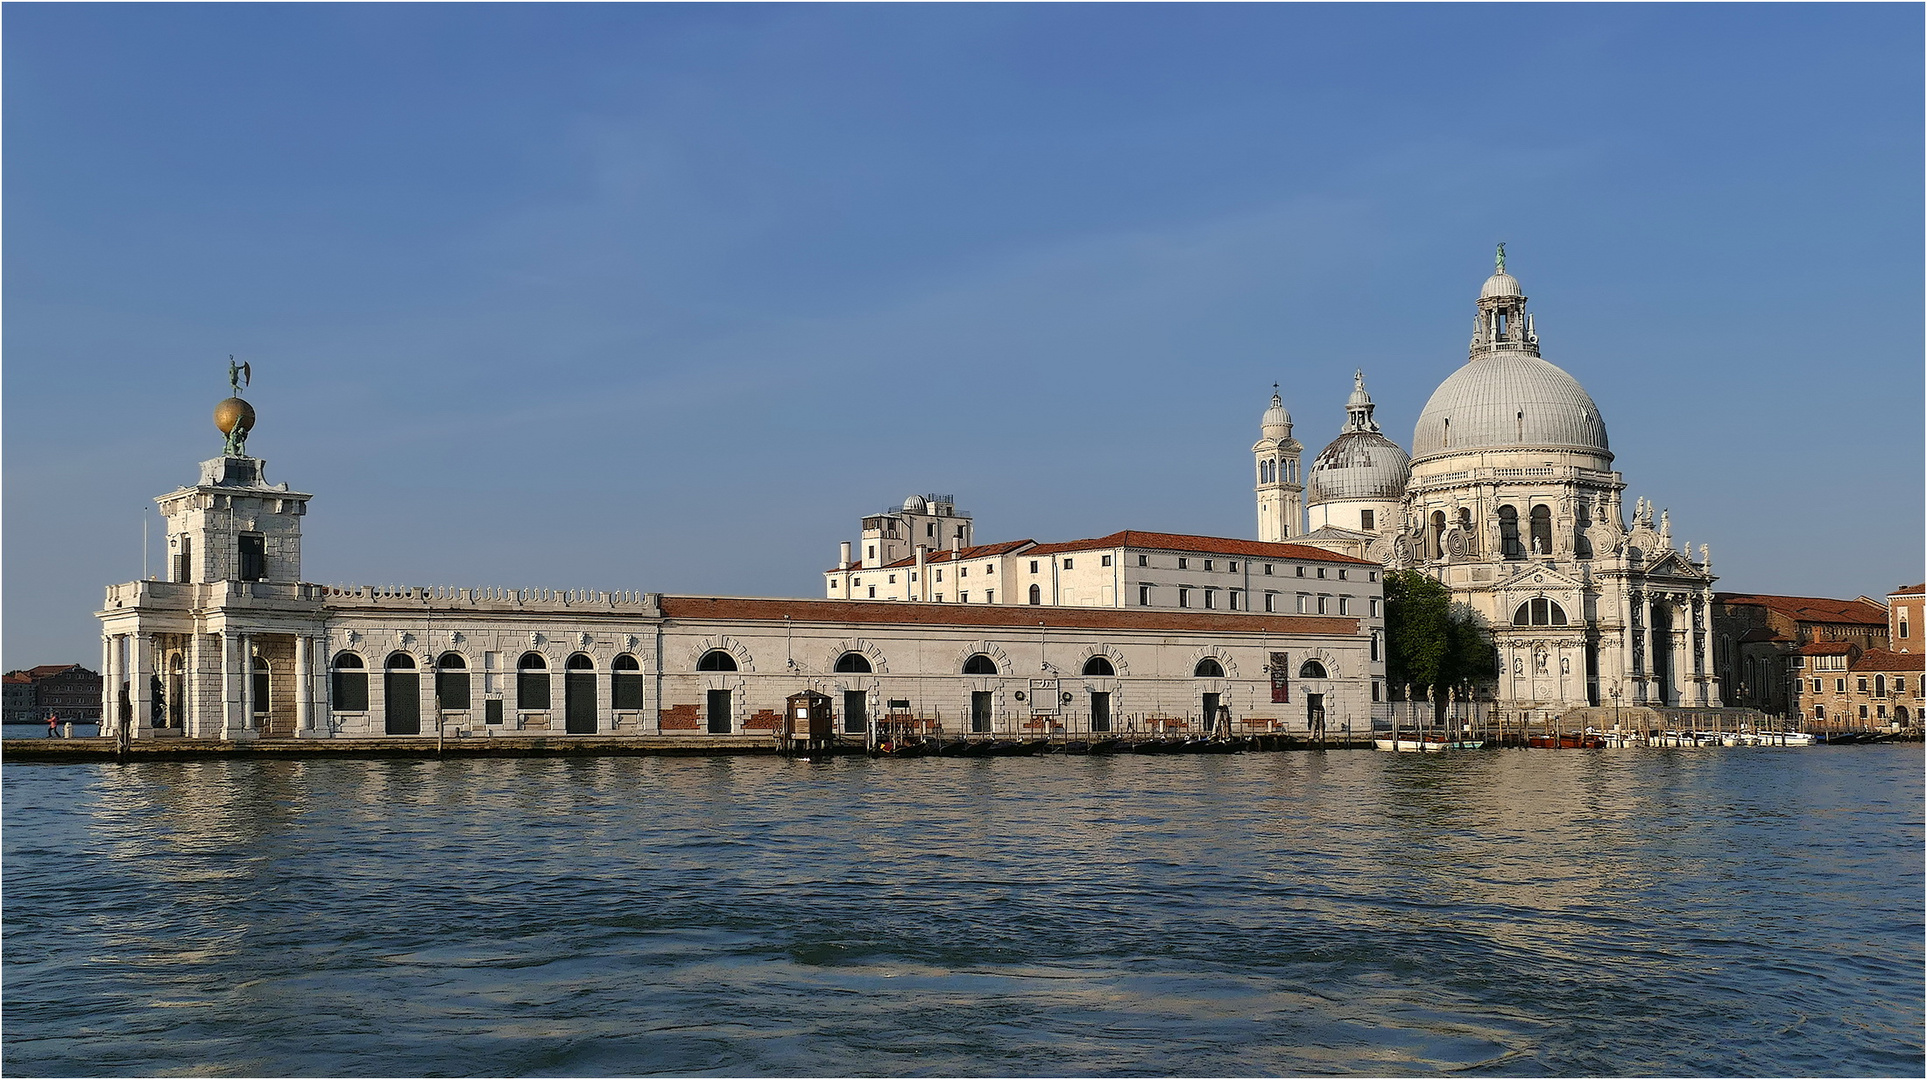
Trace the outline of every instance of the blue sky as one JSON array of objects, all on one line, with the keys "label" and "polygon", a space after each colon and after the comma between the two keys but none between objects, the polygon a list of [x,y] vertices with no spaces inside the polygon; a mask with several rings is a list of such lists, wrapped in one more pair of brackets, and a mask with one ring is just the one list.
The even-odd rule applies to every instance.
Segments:
[{"label": "blue sky", "polygon": [[1247,536],[1256,531],[1247,452],[1275,380],[1311,452],[1338,432],[1353,368],[1364,367],[1387,432],[1404,444],[1430,391],[1463,361],[1477,288],[1501,239],[1531,299],[1546,356],[1578,377],[1600,403],[1629,493],[1671,508],[1676,539],[1710,543],[1723,589],[1858,596],[1922,578],[1922,9],[1915,5],[782,6],[8,5],[4,12],[4,665],[97,660],[100,587],[140,575],[142,514],[220,448],[209,418],[231,353],[254,364],[255,438],[273,479],[313,493],[303,576],[321,582],[530,585],[810,596],[862,515],[918,491],[954,492],[985,540],[1092,536],[1125,527]]}]

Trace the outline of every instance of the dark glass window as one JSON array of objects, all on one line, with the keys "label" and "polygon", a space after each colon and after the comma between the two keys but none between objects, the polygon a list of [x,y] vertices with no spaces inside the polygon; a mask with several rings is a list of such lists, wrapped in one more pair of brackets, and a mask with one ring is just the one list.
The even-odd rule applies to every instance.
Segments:
[{"label": "dark glass window", "polygon": [[869,660],[862,653],[852,652],[846,652],[840,656],[836,662],[834,670],[838,673],[870,673],[874,670]]},{"label": "dark glass window", "polygon": [[357,654],[343,652],[334,657],[332,676],[332,708],[338,712],[366,712],[368,708],[368,678],[364,662]]},{"label": "dark glass window", "polygon": [[969,675],[997,675],[998,671],[996,664],[989,656],[980,653],[972,656],[966,661],[963,667],[963,673]]},{"label": "dark glass window", "polygon": [[1194,676],[1202,678],[1220,678],[1224,676],[1224,670],[1220,662],[1214,658],[1206,657],[1198,662],[1194,670]]},{"label": "dark glass window", "polygon": [[1321,663],[1315,660],[1307,660],[1301,666],[1299,673],[1299,679],[1324,679],[1328,677],[1326,670]]},{"label": "dark glass window", "polygon": [[436,691],[438,707],[445,711],[466,711],[471,707],[470,690],[470,678],[465,659],[460,653],[449,652],[441,655],[437,660]]},{"label": "dark glass window", "polygon": [[696,667],[698,671],[733,672],[739,670],[737,662],[731,654],[723,650],[711,650],[703,655],[699,660]]},{"label": "dark glass window", "polygon": [[1083,668],[1083,674],[1087,676],[1107,677],[1115,675],[1115,669],[1111,662],[1104,656],[1093,656],[1087,660]]},{"label": "dark glass window", "polygon": [[518,710],[541,711],[549,709],[551,702],[551,685],[545,659],[538,653],[530,652],[522,655],[518,662],[517,683],[517,706]]},{"label": "dark glass window", "polygon": [[643,709],[644,683],[638,660],[632,655],[624,654],[615,658],[612,664],[612,707],[619,711],[634,711]]},{"label": "dark glass window", "polygon": [[266,576],[265,544],[264,537],[258,534],[244,534],[239,537],[239,553],[240,559],[239,576],[240,580],[251,581],[265,580]]}]

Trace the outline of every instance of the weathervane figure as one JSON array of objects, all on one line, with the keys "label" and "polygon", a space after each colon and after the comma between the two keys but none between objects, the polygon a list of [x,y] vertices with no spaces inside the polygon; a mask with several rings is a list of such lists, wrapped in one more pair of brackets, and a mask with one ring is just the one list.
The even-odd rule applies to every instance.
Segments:
[{"label": "weathervane figure", "polygon": [[245,363],[237,364],[230,354],[229,376],[232,396],[217,404],[214,417],[217,428],[225,437],[223,453],[231,457],[245,456],[245,441],[255,422],[254,408],[239,396],[241,387],[251,381],[251,366]]},{"label": "weathervane figure", "polygon": [[229,373],[232,396],[238,397],[243,386],[251,382],[251,366],[247,363],[236,365],[232,353],[230,357]]}]

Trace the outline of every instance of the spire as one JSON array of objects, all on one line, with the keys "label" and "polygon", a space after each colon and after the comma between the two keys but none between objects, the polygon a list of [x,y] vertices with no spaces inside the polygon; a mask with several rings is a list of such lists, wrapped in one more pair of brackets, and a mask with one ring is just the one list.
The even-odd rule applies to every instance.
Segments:
[{"label": "spire", "polygon": [[1355,371],[1355,384],[1354,389],[1347,402],[1347,416],[1346,431],[1363,431],[1377,433],[1381,430],[1372,417],[1375,407],[1365,387],[1361,368]]}]

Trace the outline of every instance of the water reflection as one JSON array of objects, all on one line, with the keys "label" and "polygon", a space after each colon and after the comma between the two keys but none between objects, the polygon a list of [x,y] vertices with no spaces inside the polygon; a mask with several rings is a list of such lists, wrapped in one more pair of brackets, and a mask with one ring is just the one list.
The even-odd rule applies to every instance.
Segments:
[{"label": "water reflection", "polygon": [[1830,752],[1510,752],[1442,757],[1355,753],[1166,757],[797,762],[748,758],[157,762],[13,767],[5,779],[5,1067],[17,1073],[152,1073],[214,1063],[220,1071],[272,1073],[1214,1073],[1485,1071],[1919,1073],[1921,752],[1892,747]]}]

